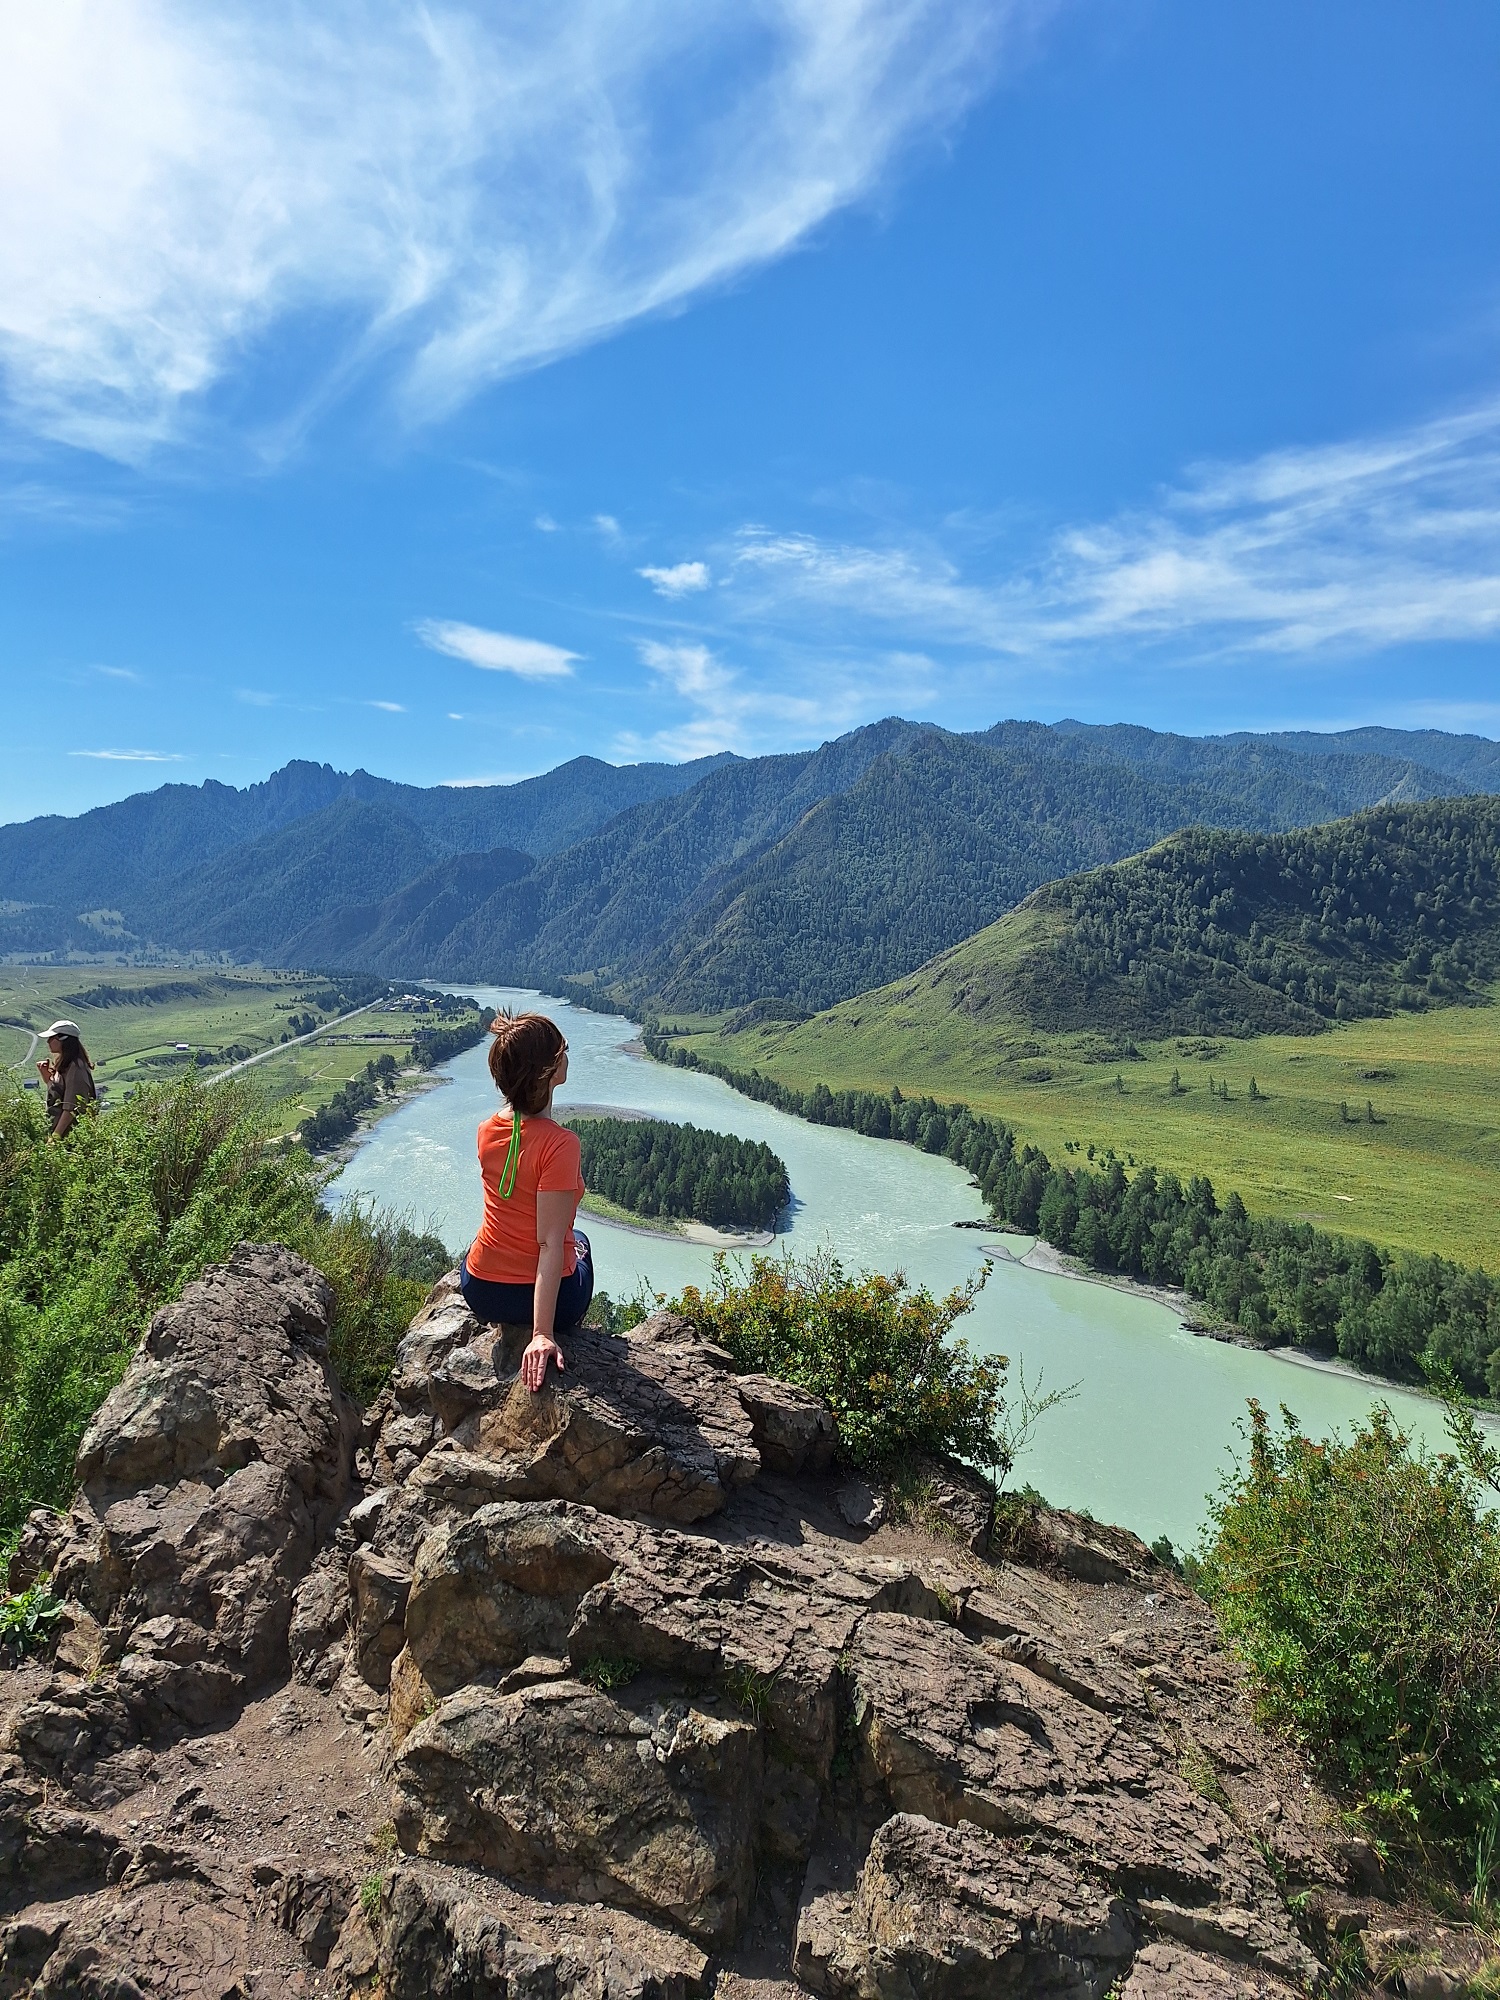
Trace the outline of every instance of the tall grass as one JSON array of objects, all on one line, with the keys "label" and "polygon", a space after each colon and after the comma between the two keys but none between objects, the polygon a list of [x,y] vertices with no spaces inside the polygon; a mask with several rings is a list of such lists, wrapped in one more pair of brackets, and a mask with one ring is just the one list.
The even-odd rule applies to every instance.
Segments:
[{"label": "tall grass", "polygon": [[52,1144],[36,1097],[0,1078],[0,1537],[12,1533],[30,1506],[67,1502],[77,1444],[91,1416],[123,1373],[153,1312],[241,1240],[282,1241],[320,1266],[335,1290],[332,1356],[353,1395],[367,1399],[387,1373],[396,1342],[444,1257],[440,1246],[369,1210],[347,1209],[332,1217],[319,1204],[320,1175],[304,1152],[272,1143],[273,1124],[265,1097],[249,1078],[207,1085],[190,1075],[173,1083],[144,1087],[116,1109],[80,1121],[66,1139]]}]

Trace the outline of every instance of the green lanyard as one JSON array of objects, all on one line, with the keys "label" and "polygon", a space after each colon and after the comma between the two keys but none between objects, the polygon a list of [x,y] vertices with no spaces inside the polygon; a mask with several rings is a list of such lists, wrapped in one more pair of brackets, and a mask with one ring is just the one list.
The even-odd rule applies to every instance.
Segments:
[{"label": "green lanyard", "polygon": [[512,1112],[512,1130],[498,1190],[500,1198],[508,1200],[513,1194],[521,1144],[521,1119],[518,1113]]}]

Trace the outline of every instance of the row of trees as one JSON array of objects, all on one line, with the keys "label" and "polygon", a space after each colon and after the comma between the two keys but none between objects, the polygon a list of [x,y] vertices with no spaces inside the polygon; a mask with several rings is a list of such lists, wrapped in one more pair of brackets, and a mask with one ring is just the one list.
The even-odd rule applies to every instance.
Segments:
[{"label": "row of trees", "polygon": [[328,1103],[302,1119],[298,1127],[298,1136],[310,1154],[330,1152],[354,1134],[361,1114],[375,1108],[383,1096],[393,1095],[396,1086],[397,1064],[393,1054],[385,1053],[366,1064],[364,1072],[345,1083]]},{"label": "row of trees", "polygon": [[648,1029],[644,1046],[658,1060],[706,1071],[755,1099],[815,1122],[908,1143],[952,1159],[972,1176],[998,1222],[1035,1234],[1100,1270],[1182,1288],[1219,1318],[1270,1345],[1294,1344],[1339,1357],[1399,1381],[1420,1382],[1432,1368],[1448,1367],[1472,1395],[1500,1395],[1500,1283],[1488,1273],[1437,1257],[1390,1251],[1304,1224],[1248,1214],[1238,1193],[1220,1202],[1207,1176],[1187,1180],[1149,1165],[1128,1176],[1119,1160],[1068,1169],[1019,1139],[1006,1123],[959,1104],[862,1091],[794,1090],[757,1071],[741,1072],[695,1054]]},{"label": "row of trees", "polygon": [[592,1191],[638,1215],[695,1219],[716,1226],[770,1229],[791,1195],[785,1164],[767,1145],[681,1123],[605,1118],[570,1120],[581,1140],[583,1180]]}]

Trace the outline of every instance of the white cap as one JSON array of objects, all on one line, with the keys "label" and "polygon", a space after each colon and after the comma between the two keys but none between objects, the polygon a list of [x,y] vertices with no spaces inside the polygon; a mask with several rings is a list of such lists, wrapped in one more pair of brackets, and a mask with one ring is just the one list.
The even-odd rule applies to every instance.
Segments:
[{"label": "white cap", "polygon": [[78,1024],[72,1020],[64,1019],[54,1022],[45,1032],[42,1039],[49,1041],[54,1038],[70,1036],[81,1039],[81,1030]]}]

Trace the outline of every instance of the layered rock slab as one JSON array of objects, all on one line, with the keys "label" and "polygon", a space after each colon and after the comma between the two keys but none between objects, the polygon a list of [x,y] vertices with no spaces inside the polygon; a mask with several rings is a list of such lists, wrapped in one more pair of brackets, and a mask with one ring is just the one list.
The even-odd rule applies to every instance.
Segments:
[{"label": "layered rock slab", "polygon": [[546,1904],[472,1871],[431,1863],[403,1862],[385,1884],[380,1940],[371,1953],[386,2000],[477,2000],[481,1994],[545,1995],[547,2000],[690,2000],[703,1990],[709,1961],[703,1951],[678,1933],[624,1912],[583,1904]]},{"label": "layered rock slab", "polygon": [[1069,1996],[1069,2000],[1098,2000],[1132,1956],[1137,1939],[1126,1905],[1098,1875],[1062,1856],[997,1838],[968,1823],[947,1826],[904,1812],[885,1822],[874,1835],[856,1890],[842,1892],[814,1877],[803,1893],[794,1964],[800,1981],[833,2000],[982,2000],[1009,1994]]},{"label": "layered rock slab", "polygon": [[1196,1944],[1251,1959],[1299,1981],[1316,1975],[1316,1961],[1298,1939],[1272,1879],[1255,1849],[1219,1806],[1192,1789],[1176,1772],[1167,1741],[1089,1706],[996,1650],[973,1645],[954,1629],[891,1614],[877,1614],[861,1622],[849,1667],[854,1719],[868,1767],[895,1809],[953,1825],[966,1821],[995,1834],[1038,1838],[1054,1850],[1083,1855],[1157,1928]]},{"label": "layered rock slab", "polygon": [[710,1695],[692,1698],[647,1684],[613,1694],[567,1679],[508,1693],[470,1686],[451,1696],[409,1734],[397,1757],[393,1817],[403,1849],[481,1865],[513,1880],[583,1901],[618,1902],[666,1919],[703,1943],[733,1939],[749,1911],[754,1886],[753,1841],[762,1771],[760,1731],[730,1703]]}]

